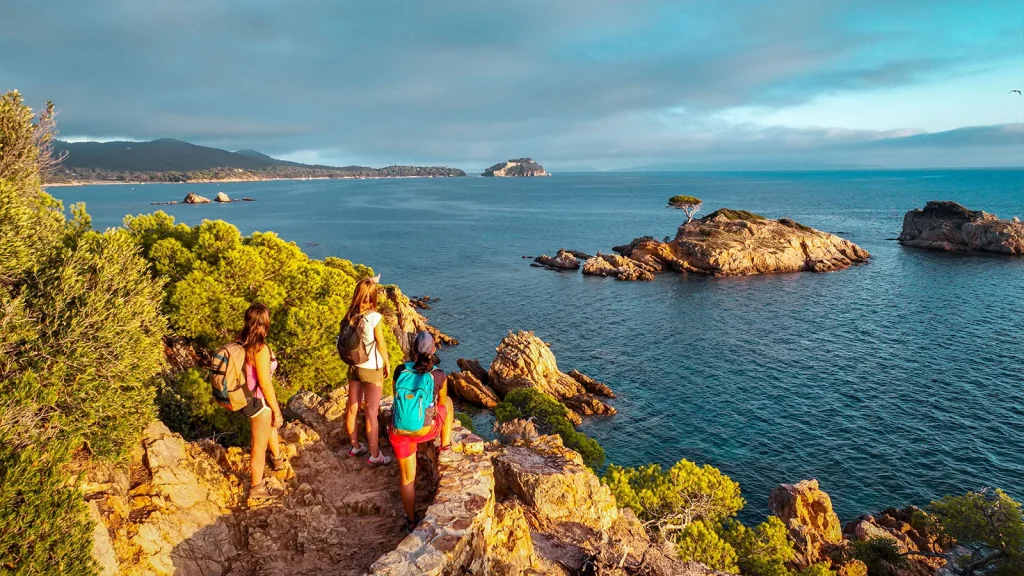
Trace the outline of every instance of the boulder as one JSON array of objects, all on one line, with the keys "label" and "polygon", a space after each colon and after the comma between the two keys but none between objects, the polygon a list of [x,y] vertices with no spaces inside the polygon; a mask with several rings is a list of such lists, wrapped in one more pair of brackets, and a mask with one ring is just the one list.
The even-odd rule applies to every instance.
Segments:
[{"label": "boulder", "polygon": [[568,375],[582,385],[586,391],[592,394],[609,398],[616,398],[616,396],[609,386],[601,382],[597,381],[589,376],[575,369],[568,371]]},{"label": "boulder", "polygon": [[214,200],[217,202],[225,203],[226,202],[232,202],[231,198],[227,194],[223,192],[218,192]]},{"label": "boulder", "polygon": [[472,359],[458,358],[457,363],[458,367],[464,372],[472,373],[477,379],[484,384],[489,384],[489,376],[487,371],[481,365],[479,359]]},{"label": "boulder", "polygon": [[902,230],[898,240],[902,245],[941,251],[975,251],[1019,255],[1024,254],[1024,224],[1017,219],[1002,220],[987,212],[970,210],[955,202],[947,201],[929,201],[923,209],[912,209],[905,215]]},{"label": "boulder", "polygon": [[649,281],[654,279],[653,273],[661,269],[640,262],[636,260],[615,254],[604,254],[599,251],[596,256],[586,260],[583,266],[583,274],[597,276],[612,276],[619,280],[630,281],[642,280]]},{"label": "boulder", "polygon": [[534,259],[535,262],[544,266],[550,269],[559,270],[576,270],[580,268],[580,264],[577,258],[572,254],[564,250],[560,250],[555,257],[544,255],[538,257]]},{"label": "boulder", "polygon": [[189,192],[183,200],[183,203],[190,204],[202,204],[209,203],[212,201],[210,199],[196,194],[193,192]]},{"label": "boulder", "polygon": [[579,395],[563,399],[562,402],[567,408],[582,416],[597,415],[614,415],[618,411],[613,407],[604,403],[593,394],[585,393]]},{"label": "boulder", "polygon": [[454,396],[474,405],[492,409],[497,406],[500,399],[493,389],[480,381],[473,373],[456,371],[448,374],[448,387]]},{"label": "boulder", "polygon": [[[720,209],[709,215],[680,226],[674,239],[657,240],[649,235],[613,249],[645,271],[671,270],[718,276],[745,275],[802,271],[827,272],[845,269],[855,263],[867,262],[871,254],[851,242],[835,235],[819,231],[789,219],[770,220],[747,211]],[[606,267],[594,262],[595,271],[616,268],[611,261]],[[636,275],[645,279],[638,271],[628,274],[617,271],[615,277]],[[585,262],[584,273],[588,273]]]},{"label": "boulder", "polygon": [[535,388],[558,399],[570,397],[585,393],[584,387],[567,375],[559,371],[555,357],[546,343],[529,331],[520,331],[515,333],[511,332],[504,338],[496,349],[496,355],[489,368],[489,377],[492,387],[503,396],[513,389],[527,386]]},{"label": "boulder", "polygon": [[[921,511],[913,506],[901,510],[887,509],[876,516],[870,515],[863,515],[848,523],[844,528],[845,535],[852,541],[867,541],[882,538],[892,541],[900,553],[917,552],[940,553],[944,551],[936,539],[920,532],[913,525],[914,513]],[[894,568],[894,576],[931,576],[946,564],[946,559],[938,558],[910,555],[904,565]]]},{"label": "boulder", "polygon": [[780,518],[787,527],[797,555],[793,562],[802,569],[827,558],[824,549],[830,545],[839,544],[842,540],[842,531],[838,517],[833,510],[830,498],[824,491],[820,490],[817,480],[805,480],[795,484],[781,484],[770,493],[768,505],[773,514]]}]

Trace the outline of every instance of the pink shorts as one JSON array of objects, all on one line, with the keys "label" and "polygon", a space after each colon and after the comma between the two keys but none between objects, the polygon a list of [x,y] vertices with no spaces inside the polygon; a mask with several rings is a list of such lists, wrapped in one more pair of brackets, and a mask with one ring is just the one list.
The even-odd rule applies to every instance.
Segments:
[{"label": "pink shorts", "polygon": [[430,430],[425,434],[418,436],[409,436],[395,433],[389,425],[389,439],[392,447],[397,458],[401,459],[415,454],[419,443],[430,441],[435,439],[441,431],[443,423],[446,418],[447,407],[441,403],[435,406],[435,413],[433,423]]}]

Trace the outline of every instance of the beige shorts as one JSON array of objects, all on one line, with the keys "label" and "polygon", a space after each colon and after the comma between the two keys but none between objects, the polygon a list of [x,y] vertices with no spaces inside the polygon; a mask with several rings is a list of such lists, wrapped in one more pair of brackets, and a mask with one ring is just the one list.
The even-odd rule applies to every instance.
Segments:
[{"label": "beige shorts", "polygon": [[363,368],[352,366],[349,371],[348,377],[350,381],[355,381],[374,384],[382,387],[384,380],[384,371],[383,367],[378,369]]}]

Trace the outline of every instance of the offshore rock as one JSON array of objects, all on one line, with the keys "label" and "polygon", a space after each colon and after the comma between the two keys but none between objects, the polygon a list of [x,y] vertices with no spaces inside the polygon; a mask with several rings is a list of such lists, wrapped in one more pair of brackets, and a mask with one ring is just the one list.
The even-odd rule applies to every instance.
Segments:
[{"label": "offshore rock", "polygon": [[787,527],[797,553],[794,564],[802,568],[809,566],[826,558],[825,548],[842,542],[842,532],[839,519],[832,507],[830,496],[820,489],[817,480],[804,480],[796,484],[781,484],[770,493],[768,505],[773,514],[780,518]]},{"label": "offshore rock", "polygon": [[535,162],[530,158],[520,158],[498,163],[488,168],[483,172],[482,176],[491,177],[520,177],[549,176],[542,166]]},{"label": "offshore rock", "polygon": [[458,367],[464,372],[472,373],[481,383],[490,385],[488,372],[481,365],[479,359],[472,359],[458,358],[457,363]]},{"label": "offshore rock", "polygon": [[382,307],[380,311],[391,328],[404,352],[409,355],[412,342],[418,332],[425,331],[430,333],[439,347],[458,345],[458,340],[440,331],[428,323],[427,319],[414,308],[409,299],[397,286],[389,285],[383,287],[384,296],[390,305]]},{"label": "offshore rock", "polygon": [[563,399],[562,402],[567,408],[582,416],[599,415],[613,415],[617,413],[615,408],[604,403],[591,393],[586,393]]},{"label": "offshore rock", "polygon": [[232,200],[226,193],[222,192],[218,192],[214,200],[214,201],[224,203],[228,202],[232,202]]},{"label": "offshore rock", "polygon": [[491,387],[481,382],[473,373],[456,371],[449,374],[448,379],[448,385],[453,395],[471,404],[491,409],[495,408],[500,400],[498,396]]},{"label": "offshore rock", "polygon": [[189,192],[183,200],[183,203],[190,204],[202,204],[209,203],[212,201],[210,199],[196,194],[193,192]]},{"label": "offshore rock", "polygon": [[550,269],[559,270],[576,270],[580,268],[580,264],[576,256],[562,249],[557,254],[555,257],[544,255],[535,258],[534,261]]},{"label": "offshore rock", "polygon": [[[516,333],[509,332],[496,349],[497,354],[490,367],[489,376],[493,388],[503,397],[512,389],[527,387],[534,388],[563,402],[569,410],[568,418],[577,426],[582,421],[576,408],[586,406],[589,414],[615,414],[615,409],[589,394],[583,386],[573,378],[559,370],[555,358],[548,345],[535,336],[533,332],[521,331]],[[572,405],[571,399],[583,395]]]},{"label": "offshore rock", "polygon": [[941,251],[977,251],[1017,255],[1024,254],[1024,224],[1017,220],[1002,220],[987,212],[970,210],[955,202],[947,201],[929,201],[923,209],[913,209],[905,215],[901,234],[898,239],[902,245]]},{"label": "offshore rock", "polygon": [[750,212],[722,209],[709,215],[680,226],[673,240],[659,241],[650,236],[637,239],[626,245],[615,247],[616,251],[648,270],[662,269],[718,276],[745,275],[803,271],[828,272],[845,269],[855,263],[867,262],[871,255],[853,243],[832,234],[822,232],[788,219],[770,220]]},{"label": "offshore rock", "polygon": [[596,395],[614,399],[616,396],[609,386],[601,382],[597,381],[589,376],[577,370],[573,369],[568,372],[569,376],[581,384],[587,392]]},{"label": "offshore rock", "polygon": [[604,254],[598,251],[597,255],[585,261],[583,267],[583,274],[597,276],[612,276],[619,280],[630,281],[640,280],[647,281],[655,280],[653,272],[660,271],[661,267],[656,267],[630,258],[614,254]]}]

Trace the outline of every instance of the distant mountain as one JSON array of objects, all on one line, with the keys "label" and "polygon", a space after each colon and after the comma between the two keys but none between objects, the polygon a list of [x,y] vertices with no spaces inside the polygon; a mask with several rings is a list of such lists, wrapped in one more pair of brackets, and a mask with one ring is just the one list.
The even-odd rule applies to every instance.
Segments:
[{"label": "distant mountain", "polygon": [[85,181],[174,182],[205,180],[256,180],[278,178],[401,177],[406,176],[466,176],[462,170],[445,167],[392,166],[380,169],[359,166],[339,167],[309,165],[279,160],[255,150],[246,149],[233,152],[172,139],[160,139],[147,142],[90,142],[72,143],[57,141],[54,146],[54,154],[66,156],[51,178],[52,182]]}]

